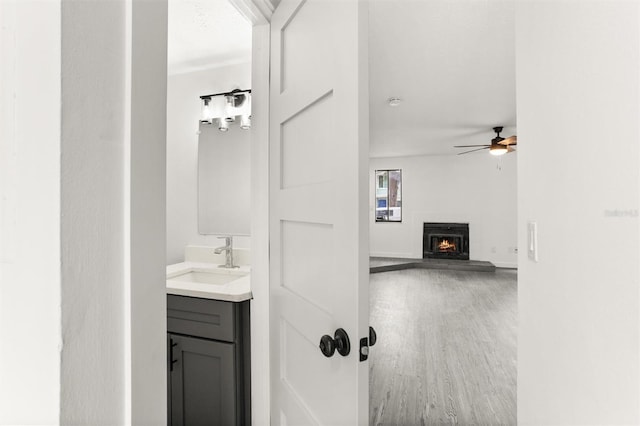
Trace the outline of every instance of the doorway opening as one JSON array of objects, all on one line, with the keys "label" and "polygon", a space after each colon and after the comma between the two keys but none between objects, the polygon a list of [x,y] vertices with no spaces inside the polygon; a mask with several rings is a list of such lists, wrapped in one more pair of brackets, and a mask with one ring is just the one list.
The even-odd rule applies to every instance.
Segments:
[{"label": "doorway opening", "polygon": [[167,375],[167,424],[251,424],[252,414],[251,393],[250,272],[252,175],[251,103],[252,67],[252,25],[229,1],[191,0],[168,0],[167,154],[167,254]]},{"label": "doorway opening", "polygon": [[[379,222],[373,214],[369,217],[371,269],[370,282],[370,318],[379,338],[370,355],[370,424],[516,424],[517,288],[517,154],[513,148],[489,150],[496,126],[502,126],[506,137],[516,133],[515,56],[515,26],[494,27],[495,20],[514,23],[514,6],[503,2],[457,3],[442,1],[409,3],[372,2],[369,9],[370,141],[370,211],[375,211],[376,170],[402,169],[402,223]],[[477,145],[479,150],[459,155],[459,145]],[[465,269],[477,263],[490,264],[490,268]]]}]

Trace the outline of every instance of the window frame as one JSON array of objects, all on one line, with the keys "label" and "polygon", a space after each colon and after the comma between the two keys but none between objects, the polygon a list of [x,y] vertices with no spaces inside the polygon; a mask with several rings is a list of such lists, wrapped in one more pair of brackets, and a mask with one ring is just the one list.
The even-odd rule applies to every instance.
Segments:
[{"label": "window frame", "polygon": [[[402,223],[402,211],[403,207],[402,192],[402,169],[378,169],[374,170],[374,179],[375,183],[374,188],[374,221],[377,223]],[[399,201],[400,206],[391,206],[390,193],[391,171],[399,174],[396,197],[396,205]],[[383,216],[379,216],[378,214],[380,207],[378,207],[380,200],[385,200],[386,212]],[[390,219],[394,216],[390,213],[392,208],[396,208],[399,209],[399,219]],[[379,191],[386,188],[386,196],[379,196]],[[379,185],[383,185],[386,181],[386,187]]]}]

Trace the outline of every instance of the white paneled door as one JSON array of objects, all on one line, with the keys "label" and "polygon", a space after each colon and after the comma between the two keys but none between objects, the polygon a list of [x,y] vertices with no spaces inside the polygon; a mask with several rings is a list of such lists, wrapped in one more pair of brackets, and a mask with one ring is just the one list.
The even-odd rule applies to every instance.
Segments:
[{"label": "white paneled door", "polygon": [[[368,336],[368,109],[367,4],[363,0],[282,0],[272,18],[271,27],[270,126],[270,275],[271,421],[274,425],[364,425],[368,423],[368,362],[360,360],[360,339]],[[334,338],[338,328],[344,329],[350,341],[350,351],[346,356],[336,352],[329,358],[319,348],[323,334]]]}]

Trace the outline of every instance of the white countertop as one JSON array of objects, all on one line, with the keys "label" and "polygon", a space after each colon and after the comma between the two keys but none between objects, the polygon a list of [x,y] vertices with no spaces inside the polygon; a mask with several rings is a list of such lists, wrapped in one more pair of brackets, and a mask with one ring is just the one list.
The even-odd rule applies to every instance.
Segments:
[{"label": "white countertop", "polygon": [[[250,266],[242,266],[232,269],[219,268],[219,264],[187,261],[171,265],[166,267],[167,287],[167,293],[170,294],[234,302],[241,302],[252,298],[250,283]],[[225,275],[238,275],[238,278],[223,284],[211,284],[189,281],[180,279],[180,276],[190,272],[206,272]]]}]

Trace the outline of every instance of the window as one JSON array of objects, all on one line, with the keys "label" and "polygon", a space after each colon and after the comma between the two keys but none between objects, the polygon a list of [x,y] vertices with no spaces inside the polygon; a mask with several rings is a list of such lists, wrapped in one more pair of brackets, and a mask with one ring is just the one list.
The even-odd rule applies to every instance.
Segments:
[{"label": "window", "polygon": [[375,195],[376,215],[375,222],[402,222],[401,169],[394,170],[375,170],[375,177],[376,184]]}]

